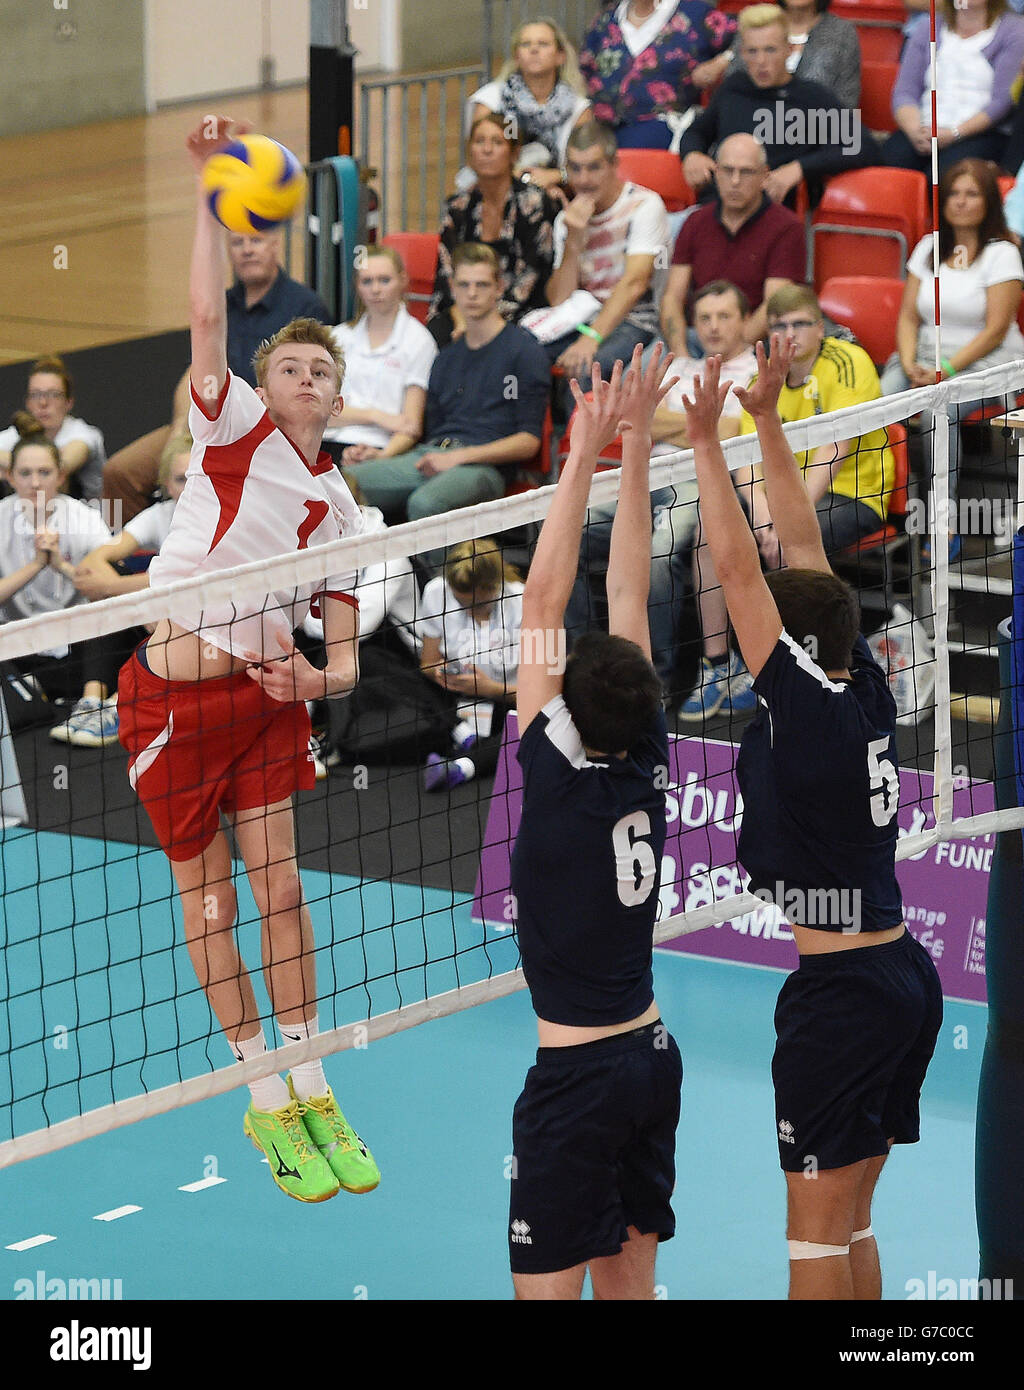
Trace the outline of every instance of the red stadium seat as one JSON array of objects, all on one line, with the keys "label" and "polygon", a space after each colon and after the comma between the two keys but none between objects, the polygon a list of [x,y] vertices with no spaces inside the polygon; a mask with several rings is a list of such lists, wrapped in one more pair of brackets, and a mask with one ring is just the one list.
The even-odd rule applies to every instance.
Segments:
[{"label": "red stadium seat", "polygon": [[403,258],[409,280],[407,300],[410,313],[421,322],[426,322],[428,308],[434,285],[439,239],[438,233],[425,233],[397,232],[384,237],[381,244],[392,248]]},{"label": "red stadium seat", "polygon": [[1005,201],[1006,198],[1015,186],[1016,180],[1015,176],[1005,174],[997,175],[997,180],[1001,198]]},{"label": "red stadium seat", "polygon": [[681,160],[678,155],[665,150],[627,148],[619,151],[618,164],[620,174],[625,178],[660,195],[668,212],[677,212],[693,205],[697,196],[683,177]]},{"label": "red stadium seat", "polygon": [[901,28],[906,21],[907,13],[903,0],[833,0],[830,11],[839,17],[858,24],[885,25]]},{"label": "red stadium seat", "polygon": [[837,275],[903,276],[907,257],[929,225],[926,177],[919,171],[871,167],[838,175],[830,180],[811,224],[811,244],[815,289],[819,289],[827,280]]},{"label": "red stadium seat", "polygon": [[867,62],[874,63],[884,62],[898,64],[903,45],[903,36],[901,26],[871,21],[870,23],[857,23],[857,36],[859,42],[862,66]]},{"label": "red stadium seat", "polygon": [[877,61],[862,61],[861,72],[861,92],[860,107],[863,124],[869,131],[892,132],[897,128],[892,109],[892,94],[899,68],[898,62],[889,60]]},{"label": "red stadium seat", "polygon": [[914,538],[906,531],[906,521],[909,505],[909,455],[906,426],[901,422],[886,426],[890,446],[894,459],[894,478],[892,491],[886,501],[886,519],[879,529],[863,537],[854,545],[831,557],[832,566],[839,573],[844,573],[862,590],[875,578],[881,587],[883,607],[888,610],[888,591],[892,575],[892,559],[900,550],[907,550],[902,585],[913,600],[918,566],[914,551]]},{"label": "red stadium seat", "polygon": [[896,325],[904,288],[903,280],[864,276],[831,277],[822,287],[818,297],[822,309],[830,318],[850,328],[878,368],[884,363],[896,348]]}]

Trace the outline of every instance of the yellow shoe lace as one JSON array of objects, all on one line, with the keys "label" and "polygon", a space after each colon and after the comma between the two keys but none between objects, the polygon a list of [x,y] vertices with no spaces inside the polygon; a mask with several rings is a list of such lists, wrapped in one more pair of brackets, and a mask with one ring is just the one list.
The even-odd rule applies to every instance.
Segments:
[{"label": "yellow shoe lace", "polygon": [[355,1148],[348,1125],[332,1094],[328,1092],[325,1096],[312,1098],[298,1102],[301,1113],[311,1109],[320,1118],[329,1124],[336,1143],[344,1150],[351,1150]]},{"label": "yellow shoe lace", "polygon": [[273,1113],[283,1128],[295,1150],[297,1161],[301,1164],[311,1161],[316,1152],[312,1145],[301,1117],[302,1109],[301,1103],[295,1100]]}]

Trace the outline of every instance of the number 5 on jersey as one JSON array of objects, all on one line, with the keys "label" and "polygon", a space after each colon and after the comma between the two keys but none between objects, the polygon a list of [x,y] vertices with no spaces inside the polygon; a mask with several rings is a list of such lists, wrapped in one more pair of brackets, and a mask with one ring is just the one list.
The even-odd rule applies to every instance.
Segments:
[{"label": "number 5 on jersey", "polygon": [[899,776],[891,757],[888,753],[890,741],[889,736],[869,742],[867,750],[867,756],[871,795],[870,803],[873,825],[883,827],[889,823],[897,812],[899,803]]}]

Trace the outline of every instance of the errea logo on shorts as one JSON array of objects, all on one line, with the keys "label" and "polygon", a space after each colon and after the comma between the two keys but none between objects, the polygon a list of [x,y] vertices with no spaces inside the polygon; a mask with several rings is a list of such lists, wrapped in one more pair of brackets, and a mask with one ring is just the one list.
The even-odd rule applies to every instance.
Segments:
[{"label": "errea logo on shorts", "polygon": [[529,1233],[531,1228],[527,1223],[518,1219],[514,1219],[511,1224],[511,1242],[525,1245],[532,1244],[532,1238]]},{"label": "errea logo on shorts", "polygon": [[795,1144],[794,1133],[794,1128],[789,1121],[783,1119],[778,1122],[778,1134],[779,1142]]}]

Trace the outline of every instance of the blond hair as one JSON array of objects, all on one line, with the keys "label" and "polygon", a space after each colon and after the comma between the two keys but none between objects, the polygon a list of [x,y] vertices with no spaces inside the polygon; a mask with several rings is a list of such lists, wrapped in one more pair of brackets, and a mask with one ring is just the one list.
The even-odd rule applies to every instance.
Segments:
[{"label": "blond hair", "polygon": [[158,472],[158,482],[161,488],[165,490],[174,461],[182,455],[190,454],[193,446],[193,439],[187,428],[171,433],[161,453]]},{"label": "blond hair", "polygon": [[[362,255],[354,269],[357,276],[369,260],[377,258],[388,259],[400,281],[407,281],[407,270],[403,259],[394,247],[381,244],[374,244],[360,248]],[[366,306],[356,294],[356,311],[351,319],[347,321],[347,326],[355,327],[366,313]]]},{"label": "blond hair", "polygon": [[253,357],[253,366],[258,386],[262,388],[265,384],[270,357],[277,348],[287,344],[304,344],[321,346],[329,353],[335,365],[337,378],[336,388],[340,393],[345,371],[344,356],[334,339],[331,330],[316,320],[309,318],[296,318],[286,325],[274,335],[260,344]]},{"label": "blond hair", "polygon": [[780,6],[766,3],[750,5],[741,11],[738,21],[738,26],[740,34],[753,30],[765,28],[774,25],[780,26],[784,32],[788,32],[788,21],[786,13]]},{"label": "blond hair", "polygon": [[775,291],[766,303],[766,313],[769,323],[783,315],[801,309],[808,309],[818,320],[823,316],[819,302],[813,290],[805,285],[787,284]]},{"label": "blond hair", "polygon": [[556,72],[556,81],[563,81],[578,95],[587,95],[578,63],[576,51],[563,28],[551,17],[545,15],[523,22],[513,33],[510,45],[510,56],[500,70],[496,80],[503,84],[512,72],[517,70],[516,52],[526,28],[536,25],[543,25],[551,30],[558,48],[563,53],[563,60]]},{"label": "blond hair", "polygon": [[518,582],[519,574],[515,568],[504,561],[501,549],[494,538],[481,538],[460,543],[452,547],[447,554],[444,570],[445,579],[450,589],[458,593],[482,592],[500,594],[506,584]]}]

